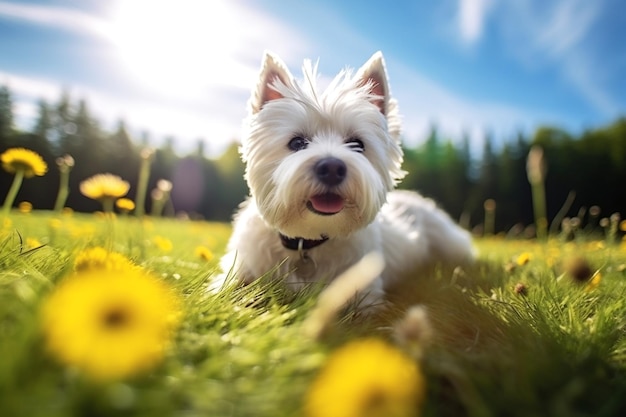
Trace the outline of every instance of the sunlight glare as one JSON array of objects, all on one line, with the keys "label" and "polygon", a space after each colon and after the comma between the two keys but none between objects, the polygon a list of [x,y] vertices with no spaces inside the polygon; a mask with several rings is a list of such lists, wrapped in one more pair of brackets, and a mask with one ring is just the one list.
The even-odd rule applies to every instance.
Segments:
[{"label": "sunlight glare", "polygon": [[116,3],[112,16],[112,38],[125,69],[135,76],[138,82],[152,89],[156,88],[163,93],[175,92],[193,96],[199,94],[209,85],[233,86],[247,88],[253,73],[237,60],[245,45],[245,39],[251,36],[251,27],[243,21],[242,16],[234,2],[218,0],[206,1],[198,0],[121,0]]}]

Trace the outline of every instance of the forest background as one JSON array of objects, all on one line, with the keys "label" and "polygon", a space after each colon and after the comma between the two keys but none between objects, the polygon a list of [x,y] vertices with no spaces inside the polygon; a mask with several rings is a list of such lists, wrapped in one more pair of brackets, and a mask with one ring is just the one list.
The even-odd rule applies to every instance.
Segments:
[{"label": "forest background", "polygon": [[[537,145],[543,149],[547,173],[545,184],[548,220],[553,231],[560,227],[562,219],[575,218],[589,222],[623,212],[626,207],[626,193],[622,187],[626,178],[626,117],[621,117],[608,126],[592,128],[576,135],[554,126],[543,126],[528,136],[520,132],[513,137],[505,138],[484,137],[481,155],[472,155],[469,137],[455,138],[441,137],[434,125],[429,136],[418,146],[405,148],[404,169],[409,172],[399,188],[416,190],[433,199],[463,225],[479,234],[484,232],[485,201],[494,200],[496,209],[494,232],[504,232],[512,235],[532,237],[534,220],[531,190],[526,171],[527,154],[532,146]],[[155,189],[159,180],[164,179],[173,183],[170,198],[163,214],[168,216],[185,215],[195,219],[229,221],[236,208],[249,193],[243,178],[244,166],[240,159],[236,140],[220,157],[207,158],[203,141],[199,140],[195,151],[187,155],[177,154],[175,136],[164,138],[162,146],[155,148],[147,133],[138,138],[131,138],[125,121],[120,120],[113,131],[107,131],[90,111],[86,100],[75,100],[64,92],[55,104],[39,100],[37,118],[29,131],[18,130],[14,125],[12,93],[7,86],[0,86],[0,152],[12,147],[24,147],[40,153],[50,168],[45,176],[29,179],[20,190],[15,205],[27,200],[36,209],[52,209],[59,187],[59,169],[56,160],[65,155],[73,156],[75,163],[70,175],[70,193],[65,206],[80,212],[93,212],[101,208],[97,202],[82,195],[79,191],[80,182],[95,174],[108,172],[120,176],[131,184],[128,198],[135,199],[141,160],[141,151],[149,147],[153,149],[149,189]],[[13,176],[3,171],[0,175],[0,195],[9,189]],[[150,213],[152,202],[148,195],[146,210]],[[592,206],[593,218],[587,217]]]}]

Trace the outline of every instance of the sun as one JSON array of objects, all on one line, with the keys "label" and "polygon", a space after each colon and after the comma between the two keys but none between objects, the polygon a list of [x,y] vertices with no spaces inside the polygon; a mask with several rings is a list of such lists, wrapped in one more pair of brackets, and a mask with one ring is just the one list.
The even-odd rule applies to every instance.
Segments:
[{"label": "sun", "polygon": [[134,75],[138,82],[152,89],[158,87],[164,93],[183,90],[199,92],[205,84],[219,81],[223,85],[245,85],[250,76],[249,69],[241,64],[237,58],[242,52],[253,29],[245,24],[244,14],[236,3],[222,0],[209,1],[197,0],[135,0],[116,2],[110,14],[110,37],[125,70]]}]

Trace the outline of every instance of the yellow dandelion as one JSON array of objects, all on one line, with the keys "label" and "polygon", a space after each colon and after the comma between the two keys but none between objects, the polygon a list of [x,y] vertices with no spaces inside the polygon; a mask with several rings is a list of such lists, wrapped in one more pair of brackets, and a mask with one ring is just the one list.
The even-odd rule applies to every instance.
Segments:
[{"label": "yellow dandelion", "polygon": [[118,209],[123,213],[127,213],[135,209],[135,204],[131,199],[125,198],[121,198],[117,200],[115,204]]},{"label": "yellow dandelion", "polygon": [[8,214],[14,202],[21,185],[24,178],[30,178],[34,176],[43,176],[47,171],[47,165],[41,156],[35,152],[24,148],[10,148],[0,155],[3,169],[8,172],[15,174],[9,191],[6,196],[3,206],[3,210],[4,214]]},{"label": "yellow dandelion", "polygon": [[598,270],[592,277],[589,281],[588,283],[585,287],[585,291],[589,292],[594,290],[598,288],[602,279],[602,275]]},{"label": "yellow dandelion", "polygon": [[38,239],[34,238],[26,238],[26,247],[29,249],[39,248],[39,247],[43,246],[41,242]]},{"label": "yellow dandelion", "polygon": [[34,176],[43,176],[47,171],[47,164],[39,154],[31,150],[23,148],[10,148],[0,155],[0,159],[4,170],[8,172],[17,174],[18,172],[22,171],[25,178],[30,178]]},{"label": "yellow dandelion", "polygon": [[26,214],[31,212],[33,208],[32,203],[31,203],[27,201],[23,201],[18,204],[18,209],[21,213]]},{"label": "yellow dandelion", "polygon": [[195,255],[208,262],[212,260],[214,256],[212,251],[208,248],[204,246],[199,246],[195,248]]},{"label": "yellow dandelion", "polygon": [[606,248],[606,246],[604,242],[602,241],[592,241],[588,243],[588,246],[589,250],[593,251],[602,250]]},{"label": "yellow dandelion", "polygon": [[162,251],[167,252],[171,251],[173,249],[173,245],[171,241],[171,240],[161,236],[155,236],[153,239],[153,243]]},{"label": "yellow dandelion", "polygon": [[522,252],[516,259],[516,261],[517,265],[522,266],[523,266],[530,262],[532,255],[528,252]]},{"label": "yellow dandelion", "polygon": [[621,220],[623,221],[620,221],[619,225],[619,229],[624,232],[626,232],[626,220]]},{"label": "yellow dandelion", "polygon": [[115,271],[104,269],[89,269],[74,274],[62,281],[43,305],[41,311],[41,320],[46,350],[61,363],[79,370],[95,381],[104,381],[124,379],[148,371],[160,363],[169,345],[172,334],[180,318],[179,302],[170,289],[161,281],[139,270]]},{"label": "yellow dandelion", "polygon": [[78,271],[94,269],[102,269],[122,271],[132,269],[140,269],[140,267],[136,265],[129,259],[125,256],[119,253],[107,251],[107,250],[101,247],[92,247],[83,250],[77,254],[74,264],[74,268]]},{"label": "yellow dandelion", "polygon": [[80,190],[82,194],[89,198],[100,201],[103,205],[103,210],[107,213],[112,212],[113,202],[118,198],[125,196],[129,192],[130,184],[126,181],[124,181],[121,177],[108,173],[103,174],[97,174],[85,180],[80,183]]},{"label": "yellow dandelion", "polygon": [[48,225],[51,229],[56,230],[62,229],[63,223],[61,220],[55,218],[48,220]]},{"label": "yellow dandelion", "polygon": [[72,224],[69,228],[69,233],[73,238],[90,240],[97,234],[97,230],[94,226],[89,224],[78,226]]},{"label": "yellow dandelion", "polygon": [[424,398],[425,390],[424,379],[416,362],[397,349],[380,340],[374,339],[365,339],[347,344],[333,353],[324,367],[312,384],[306,398],[305,407],[306,415],[310,417],[405,417],[417,415]]}]

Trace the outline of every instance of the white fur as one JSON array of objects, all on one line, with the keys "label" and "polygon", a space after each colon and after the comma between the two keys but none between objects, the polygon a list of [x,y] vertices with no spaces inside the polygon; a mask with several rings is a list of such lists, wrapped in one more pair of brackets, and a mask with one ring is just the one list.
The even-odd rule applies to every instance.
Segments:
[{"label": "white fur", "polygon": [[[431,201],[414,192],[392,190],[405,173],[401,170],[402,152],[399,141],[400,122],[395,101],[391,98],[382,54],[378,52],[354,74],[348,70],[341,71],[324,91],[318,91],[316,84],[316,69],[306,60],[303,69],[304,81],[298,84],[279,58],[269,53],[265,55],[259,83],[250,100],[241,151],[246,167],[245,177],[252,193],[235,217],[233,233],[228,246],[229,253],[222,259],[223,271],[233,270],[239,281],[250,282],[271,271],[275,276],[296,287],[308,282],[333,279],[371,251],[382,252],[387,266],[369,290],[368,301],[375,302],[409,270],[437,262],[459,264],[473,260],[474,254],[470,236]],[[318,180],[313,168],[324,157],[333,157],[345,162],[347,174],[343,183],[330,187]],[[306,208],[311,196],[330,191],[343,197],[345,207],[334,215],[320,215]],[[298,270],[303,254],[282,246],[279,233],[292,238],[317,239],[328,237],[327,242],[306,251],[307,262],[313,262],[314,269],[306,268],[306,274]],[[310,140],[307,148],[296,151],[289,149],[288,143],[296,135]],[[364,143],[364,152],[357,152],[345,142],[356,137]],[[223,285],[225,274],[213,285]]]}]

